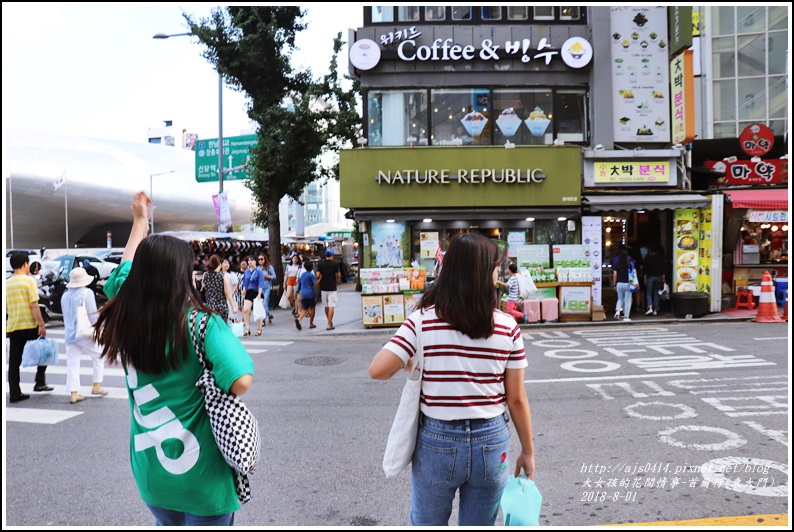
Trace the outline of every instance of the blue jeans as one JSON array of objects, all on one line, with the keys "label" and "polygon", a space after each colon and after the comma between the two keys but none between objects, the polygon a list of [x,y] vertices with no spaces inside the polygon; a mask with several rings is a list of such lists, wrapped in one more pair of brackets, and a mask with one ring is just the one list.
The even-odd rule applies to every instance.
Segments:
[{"label": "blue jeans", "polygon": [[421,415],[419,431],[412,467],[412,498],[410,521],[413,526],[448,526],[456,491],[460,490],[458,526],[493,526],[498,513],[501,496],[510,473],[510,468],[507,459],[510,443],[510,433],[507,423],[507,414],[488,419],[443,421]]},{"label": "blue jeans", "polygon": [[147,504],[147,506],[156,519],[155,526],[233,526],[234,522],[234,512],[212,516],[199,516],[187,513],[151,506]]},{"label": "blue jeans", "polygon": [[661,280],[660,276],[648,276],[646,284],[646,296],[647,306],[652,308],[658,311],[659,303],[660,301],[657,287],[656,285]]},{"label": "blue jeans", "polygon": [[270,294],[273,286],[267,286],[263,288],[263,305],[266,311],[267,318],[272,318],[273,316],[270,310]]},{"label": "blue jeans", "polygon": [[616,290],[618,298],[616,309],[622,309],[624,314],[624,318],[629,318],[630,314],[632,298],[631,285],[627,282],[618,282],[616,286]]}]

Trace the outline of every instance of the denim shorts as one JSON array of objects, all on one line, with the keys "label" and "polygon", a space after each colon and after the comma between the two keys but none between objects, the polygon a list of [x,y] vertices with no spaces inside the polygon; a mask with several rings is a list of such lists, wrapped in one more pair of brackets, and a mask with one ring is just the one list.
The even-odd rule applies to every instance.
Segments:
[{"label": "denim shorts", "polygon": [[412,526],[448,526],[456,491],[460,492],[458,526],[493,526],[498,513],[501,496],[510,473],[508,458],[510,443],[510,431],[507,423],[508,417],[506,413],[493,418],[449,421],[438,420],[421,415],[419,431],[412,466],[412,498],[410,519]]}]

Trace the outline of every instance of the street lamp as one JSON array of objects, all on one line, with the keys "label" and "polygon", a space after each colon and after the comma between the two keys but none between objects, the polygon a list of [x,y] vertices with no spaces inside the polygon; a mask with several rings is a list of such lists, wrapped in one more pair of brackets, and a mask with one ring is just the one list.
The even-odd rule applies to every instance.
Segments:
[{"label": "street lamp", "polygon": [[[224,150],[223,146],[222,119],[223,115],[222,108],[222,97],[223,79],[219,69],[218,86],[218,148],[218,163],[219,185],[219,194],[223,194],[223,176],[224,172],[223,161]],[[159,33],[153,36],[154,39],[166,39],[171,37],[186,36],[193,36],[193,33],[187,33],[169,34]]]},{"label": "street lamp", "polygon": [[[161,173],[150,174],[150,193],[149,197],[153,202],[153,177],[167,174],[174,173],[176,170],[169,170],[171,171],[159,172]],[[150,234],[154,234],[154,212],[153,209],[150,213]]]}]

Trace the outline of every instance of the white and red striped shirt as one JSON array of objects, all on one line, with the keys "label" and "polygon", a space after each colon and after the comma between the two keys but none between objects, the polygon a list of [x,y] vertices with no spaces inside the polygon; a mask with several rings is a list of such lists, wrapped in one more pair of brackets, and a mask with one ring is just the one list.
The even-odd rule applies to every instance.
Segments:
[{"label": "white and red striped shirt", "polygon": [[[421,343],[424,355],[424,367],[422,387],[421,412],[432,418],[444,420],[473,419],[486,419],[501,415],[505,410],[504,374],[506,369],[519,369],[527,367],[523,339],[516,321],[509,315],[494,309],[494,334],[488,338],[475,340],[457,330],[436,316],[435,307],[431,307],[423,313],[422,322]],[[408,317],[393,337],[383,348],[399,356],[405,364],[416,352],[417,343],[416,326],[419,322],[419,310]]]}]

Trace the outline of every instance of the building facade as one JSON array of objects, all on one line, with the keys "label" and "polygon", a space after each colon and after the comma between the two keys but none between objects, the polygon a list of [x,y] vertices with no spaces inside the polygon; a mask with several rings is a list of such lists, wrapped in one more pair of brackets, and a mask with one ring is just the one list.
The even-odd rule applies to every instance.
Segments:
[{"label": "building facade", "polygon": [[[611,257],[623,245],[640,261],[649,247],[660,247],[673,292],[695,291],[708,294],[711,311],[721,309],[722,213],[725,195],[692,184],[692,140],[728,130],[728,118],[717,120],[701,109],[721,109],[712,92],[730,84],[726,71],[712,80],[710,45],[702,45],[692,22],[726,15],[704,8],[634,7],[536,6],[366,6],[363,27],[350,32],[350,70],[362,83],[365,131],[358,148],[341,153],[342,206],[351,209],[366,235],[361,266],[377,267],[378,234],[388,234],[403,243],[403,255],[429,268],[435,263],[424,242],[431,235],[443,250],[449,238],[460,231],[479,231],[499,241],[552,247],[600,242],[588,252],[594,286],[593,303],[611,307]],[[788,34],[781,28],[781,10],[763,7],[763,43],[777,43]],[[780,97],[766,95],[764,107],[768,120],[778,120]],[[768,77],[763,86],[776,88],[779,66],[754,66]],[[695,220],[698,228],[698,247],[685,238]],[[746,115],[747,107],[737,110],[733,132]],[[746,21],[750,9],[728,8]],[[749,82],[738,77],[733,86],[734,93]],[[733,24],[733,39],[746,39]],[[777,58],[767,50],[764,61]]]}]

